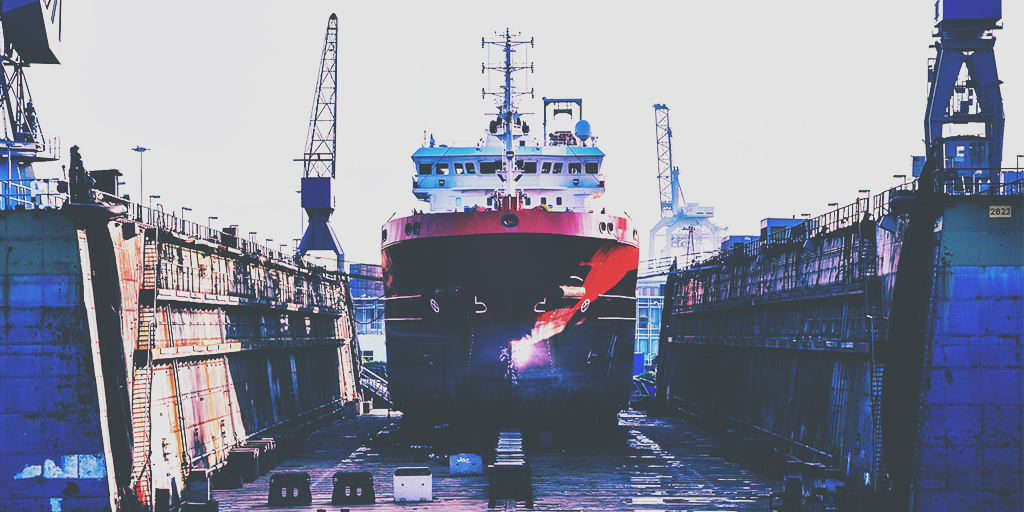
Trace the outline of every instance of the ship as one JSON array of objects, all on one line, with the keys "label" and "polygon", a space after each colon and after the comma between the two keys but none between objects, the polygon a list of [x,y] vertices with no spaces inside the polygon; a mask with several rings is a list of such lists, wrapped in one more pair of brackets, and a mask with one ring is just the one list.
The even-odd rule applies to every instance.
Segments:
[{"label": "ship", "polygon": [[[488,43],[501,47],[505,60],[490,68],[504,74],[497,110],[476,146],[445,146],[431,142],[413,152],[413,194],[430,205],[428,210],[385,222],[381,234],[389,388],[394,406],[404,412],[403,421],[431,423],[553,424],[564,421],[611,421],[630,396],[635,316],[635,294],[639,233],[629,217],[594,210],[593,201],[604,192],[603,152],[596,147],[588,122],[582,119],[582,98],[543,98],[543,133],[539,141],[517,109],[513,72],[527,68],[512,61],[516,47],[533,42],[517,39],[507,30]],[[555,130],[557,117],[578,120],[572,130]]]},{"label": "ship", "polygon": [[[359,396],[359,356],[347,275],[323,269],[244,237],[237,226],[220,229],[192,222],[158,205],[146,206],[122,193],[117,169],[87,170],[87,149],[75,147],[62,156],[55,140],[43,137],[37,109],[23,93],[29,64],[58,62],[48,44],[59,21],[59,3],[21,2],[2,6],[5,49],[2,77],[5,135],[0,140],[0,238],[6,259],[0,277],[0,306],[5,326],[0,337],[0,366],[3,370],[0,430],[8,439],[0,450],[0,508],[6,512],[164,510],[186,501],[201,509],[217,509],[210,499],[211,482],[225,487],[251,481],[285,454],[297,453],[304,434],[351,411]],[[32,163],[64,160],[68,176],[37,178]]]},{"label": "ship", "polygon": [[937,5],[936,56],[929,64],[929,100],[925,118],[927,155],[914,157],[913,180],[873,196],[867,191],[854,203],[805,219],[764,219],[759,239],[724,250],[713,257],[672,271],[668,276],[658,363],[658,401],[668,409],[723,433],[737,457],[785,480],[782,503],[808,506],[827,498],[849,510],[932,511],[1020,510],[1024,419],[1024,374],[1021,367],[1024,293],[1024,185],[1018,169],[1002,167],[1003,108],[993,49],[1001,12],[1000,1],[946,2]]}]

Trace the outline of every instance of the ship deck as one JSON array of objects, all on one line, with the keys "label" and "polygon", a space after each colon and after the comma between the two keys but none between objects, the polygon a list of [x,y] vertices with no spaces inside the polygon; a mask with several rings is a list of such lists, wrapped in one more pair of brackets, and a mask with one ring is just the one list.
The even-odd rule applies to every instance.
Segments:
[{"label": "ship deck", "polygon": [[[770,481],[740,465],[711,455],[720,442],[680,419],[647,417],[643,412],[621,412],[613,439],[564,449],[526,449],[531,469],[536,511],[568,511],[597,510],[620,511],[650,510],[669,511],[709,510],[762,511],[768,509],[770,492],[781,491],[782,483]],[[358,510],[488,510],[488,474],[477,476],[450,476],[447,458],[413,463],[415,452],[409,445],[377,446],[368,443],[371,436],[395,422],[397,417],[388,418],[386,410],[374,410],[371,414],[333,424],[315,433],[306,441],[305,451],[240,489],[213,491],[221,512],[257,510],[308,511],[345,509]],[[312,505],[293,507],[269,507],[267,502],[270,474],[282,471],[305,471],[311,475]],[[370,471],[374,477],[376,505],[331,505],[332,475],[337,471]],[[410,466],[428,466],[433,476],[433,502],[400,503],[393,500],[393,469]],[[495,510],[525,509],[525,502],[499,501]]]}]

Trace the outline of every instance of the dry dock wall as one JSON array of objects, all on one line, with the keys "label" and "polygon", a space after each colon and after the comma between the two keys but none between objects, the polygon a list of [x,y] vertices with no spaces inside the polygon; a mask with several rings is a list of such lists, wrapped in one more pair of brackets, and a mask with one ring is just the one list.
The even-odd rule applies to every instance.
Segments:
[{"label": "dry dock wall", "polygon": [[220,469],[226,462],[229,449],[272,428],[294,428],[341,410],[345,401],[356,399],[358,353],[346,280],[342,276],[300,267],[255,247],[226,246],[212,232],[186,233],[196,227],[173,222],[174,229],[155,229],[154,224],[169,225],[140,207],[133,218],[108,219],[74,206],[60,210],[0,211],[0,250],[4,251],[4,270],[0,275],[4,324],[0,371],[0,431],[13,441],[0,446],[0,465],[8,474],[0,475],[0,511],[91,511],[122,507],[135,499],[149,505],[154,488],[180,493],[189,472],[195,468]]},{"label": "dry dock wall", "polygon": [[834,467],[850,487],[876,498],[875,505],[897,511],[1019,511],[1024,499],[1024,304],[1024,204],[1019,183],[976,195],[919,195],[897,215],[887,200],[878,202],[871,218],[858,213],[859,228],[813,226],[807,233],[794,232],[671,274],[668,280],[658,390],[667,404],[744,432],[773,439],[781,452]]},{"label": "dry dock wall", "polygon": [[[1024,499],[1024,347],[1021,339],[1024,334],[1024,202],[1021,195],[1011,196],[979,196],[947,200],[942,217],[934,223],[935,263],[920,369],[920,411],[913,445],[916,449],[910,475],[913,485],[911,511],[1020,511]],[[1010,217],[991,217],[991,209],[1008,207]]]},{"label": "dry dock wall", "polygon": [[92,301],[91,271],[85,234],[70,217],[56,211],[39,210],[30,212],[0,211],[0,245],[4,266],[0,278],[0,312],[4,319],[0,360],[0,430],[5,438],[0,448],[0,510],[7,512],[53,510],[109,510],[112,502],[111,462],[101,418],[105,416],[102,377],[93,357],[98,351],[97,326]]}]

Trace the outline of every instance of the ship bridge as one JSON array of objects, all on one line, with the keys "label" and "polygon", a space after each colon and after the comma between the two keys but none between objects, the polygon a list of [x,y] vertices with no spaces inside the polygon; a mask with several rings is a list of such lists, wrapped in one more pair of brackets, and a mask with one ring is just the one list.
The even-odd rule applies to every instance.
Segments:
[{"label": "ship bridge", "polygon": [[[468,211],[477,207],[494,207],[494,191],[504,188],[505,177],[501,172],[504,147],[488,144],[477,147],[451,147],[441,146],[420,148],[412,156],[416,173],[413,179],[413,193],[418,199],[429,202],[431,212],[453,212]],[[525,194],[523,205],[527,207],[545,205],[554,211],[587,211],[589,207],[587,199],[599,197],[604,191],[604,178],[600,170],[604,154],[599,148],[569,145],[527,145],[522,141],[515,154],[515,186]]]}]

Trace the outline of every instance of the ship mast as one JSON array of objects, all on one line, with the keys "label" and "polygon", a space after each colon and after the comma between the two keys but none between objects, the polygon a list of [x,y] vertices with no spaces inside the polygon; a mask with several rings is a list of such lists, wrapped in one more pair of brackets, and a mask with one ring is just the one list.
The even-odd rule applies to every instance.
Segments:
[{"label": "ship mast", "polygon": [[[481,66],[484,73],[488,70],[501,71],[504,76],[504,84],[501,92],[489,92],[485,88],[482,92],[484,98],[488,95],[504,97],[497,113],[499,126],[503,131],[499,138],[504,142],[505,148],[503,166],[503,172],[505,188],[504,194],[512,197],[515,193],[515,181],[513,176],[516,152],[515,152],[513,127],[520,124],[519,118],[522,114],[517,113],[513,100],[516,96],[530,94],[533,98],[533,90],[520,92],[514,91],[512,73],[528,69],[533,72],[533,64],[516,66],[512,57],[516,46],[528,44],[533,47],[533,37],[528,41],[513,38],[510,32],[507,28],[504,34],[496,33],[495,37],[499,40],[491,41],[482,38],[482,48],[489,44],[502,47],[505,56],[503,64],[497,65],[490,65],[486,63]],[[528,128],[521,131],[519,137],[528,132]]]}]

